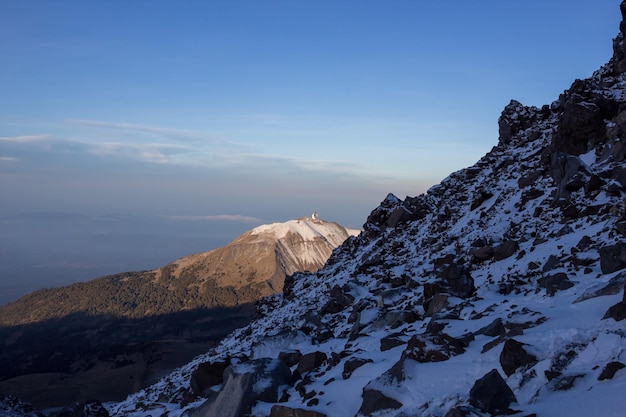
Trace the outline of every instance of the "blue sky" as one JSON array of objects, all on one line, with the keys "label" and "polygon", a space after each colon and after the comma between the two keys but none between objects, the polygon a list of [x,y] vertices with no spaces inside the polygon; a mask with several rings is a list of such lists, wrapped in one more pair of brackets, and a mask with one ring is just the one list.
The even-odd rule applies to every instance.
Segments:
[{"label": "blue sky", "polygon": [[286,220],[319,211],[322,218],[357,228],[389,191],[401,197],[419,194],[454,171],[471,165],[497,143],[497,117],[511,98],[537,107],[552,101],[577,78],[584,78],[609,60],[619,21],[619,0],[435,1],[90,1],[4,1],[0,2],[0,190],[0,214],[48,211],[145,214],[219,222],[258,223]]}]

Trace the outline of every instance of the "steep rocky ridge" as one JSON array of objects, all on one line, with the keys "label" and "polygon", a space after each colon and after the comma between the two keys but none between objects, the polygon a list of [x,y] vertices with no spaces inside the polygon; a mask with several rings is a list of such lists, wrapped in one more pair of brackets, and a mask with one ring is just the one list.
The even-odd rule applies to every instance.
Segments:
[{"label": "steep rocky ridge", "polygon": [[[214,349],[121,403],[106,405],[113,416],[181,415],[204,417],[221,415],[215,404],[238,405],[241,415],[268,416],[490,416],[494,415],[553,416],[624,415],[626,380],[625,286],[626,280],[626,148],[626,85],[624,39],[626,24],[622,21],[611,61],[586,80],[578,80],[553,103],[536,109],[512,100],[499,118],[500,136],[498,145],[471,167],[457,171],[422,195],[402,200],[390,194],[368,217],[360,236],[346,241],[316,274],[296,274],[287,281],[282,295],[269,296],[258,306],[259,319],[234,332]],[[227,371],[199,388],[200,375],[223,365]],[[288,366],[293,376],[288,382],[265,370],[271,362],[271,369]],[[241,396],[244,380],[255,395],[273,390],[274,396]],[[626,15],[626,1],[619,8]]]},{"label": "steep rocky ridge", "polygon": [[263,297],[282,290],[285,277],[297,271],[315,271],[325,263],[334,248],[359,231],[347,229],[336,223],[310,218],[300,219],[260,226],[243,234],[226,246],[202,253],[184,257],[156,270],[122,273],[64,287],[36,291],[0,308],[0,392],[7,392],[40,406],[65,405],[72,401],[96,398],[103,400],[120,399],[201,353],[234,329],[248,323],[254,316],[254,302]]}]

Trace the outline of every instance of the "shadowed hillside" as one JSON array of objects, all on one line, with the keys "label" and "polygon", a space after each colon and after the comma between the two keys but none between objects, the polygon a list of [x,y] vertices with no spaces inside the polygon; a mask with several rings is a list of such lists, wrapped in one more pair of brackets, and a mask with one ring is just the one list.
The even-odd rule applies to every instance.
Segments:
[{"label": "shadowed hillside", "polygon": [[0,382],[0,392],[13,394],[40,407],[50,407],[70,404],[75,401],[90,398],[97,398],[103,401],[121,400],[130,392],[136,391],[147,384],[153,383],[175,366],[189,360],[214,345],[231,331],[248,323],[254,313],[254,306],[250,303],[233,308],[197,309],[139,319],[77,313],[36,323],[0,328],[0,367],[2,378]]}]

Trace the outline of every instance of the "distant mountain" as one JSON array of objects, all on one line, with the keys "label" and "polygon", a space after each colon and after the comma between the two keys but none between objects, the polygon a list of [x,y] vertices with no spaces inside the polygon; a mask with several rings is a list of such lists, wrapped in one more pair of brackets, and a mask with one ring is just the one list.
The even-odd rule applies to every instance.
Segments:
[{"label": "distant mountain", "polygon": [[[336,247],[349,237],[360,233],[335,223],[313,218],[300,219],[260,226],[243,234],[224,247],[184,257],[155,270],[121,273],[63,287],[38,290],[0,308],[0,379],[0,392],[7,392],[42,405],[57,405],[81,398],[115,399],[141,387],[146,382],[191,358],[235,328],[247,323],[254,314],[253,303],[263,297],[282,290],[285,277],[299,271],[314,272],[323,265]],[[104,387],[103,378],[123,374],[127,380],[122,383],[110,384],[116,388]],[[64,390],[61,379],[75,379],[66,386],[74,395],[58,394]],[[49,387],[54,385],[54,395],[44,394],[38,382]],[[87,380],[97,387],[88,388]]]},{"label": "distant mountain", "polygon": [[402,199],[390,194],[370,214],[360,235],[337,248],[324,267],[313,274],[296,273],[287,280],[282,293],[265,298],[258,306],[258,319],[228,336],[215,348],[122,402],[105,405],[112,416],[227,417],[333,417],[358,416],[483,417],[501,415],[538,416],[623,416],[626,409],[626,202],[626,1],[621,3],[622,20],[611,60],[587,79],[577,80],[552,103],[537,109],[511,100],[499,117],[499,143],[473,166],[455,172],[422,195]]},{"label": "distant mountain", "polygon": [[324,264],[334,249],[350,236],[358,235],[359,231],[345,228],[337,223],[308,218],[302,218],[284,223],[276,223],[257,227],[241,235],[226,246],[202,253],[187,256],[172,262],[159,269],[149,271],[121,273],[63,287],[38,290],[0,308],[0,326],[13,326],[61,318],[71,314],[108,315],[135,319],[201,308],[232,307],[255,301],[263,297],[282,290],[285,276],[298,271],[314,272]]}]

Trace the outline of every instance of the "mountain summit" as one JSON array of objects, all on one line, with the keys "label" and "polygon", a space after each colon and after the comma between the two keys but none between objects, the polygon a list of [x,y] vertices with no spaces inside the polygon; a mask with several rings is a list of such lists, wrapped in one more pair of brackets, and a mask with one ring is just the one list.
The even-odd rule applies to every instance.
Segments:
[{"label": "mountain summit", "polygon": [[[622,416],[626,407],[626,335],[624,331],[626,266],[626,88],[624,35],[626,26],[623,19],[611,61],[586,80],[578,80],[554,102],[537,109],[512,100],[499,118],[500,136],[498,145],[471,167],[457,171],[420,196],[400,199],[390,194],[370,215],[359,237],[347,240],[330,258],[326,265],[314,274],[296,274],[287,281],[282,293],[266,298],[257,308],[258,319],[227,337],[218,346],[144,390],[117,404],[106,404],[112,416],[267,417],[419,416],[424,417],[483,417],[497,415],[542,416]],[[620,7],[626,16],[626,1]]]},{"label": "mountain summit", "polygon": [[192,255],[175,262],[174,274],[183,275],[186,268],[200,269],[207,272],[196,274],[196,280],[214,279],[220,287],[244,288],[252,286],[259,294],[266,295],[282,290],[285,276],[304,271],[314,272],[324,265],[333,250],[349,237],[358,235],[360,231],[345,228],[337,223],[324,221],[316,218],[304,217],[282,223],[274,223],[257,227],[241,235],[229,244],[221,248],[198,255]]}]

